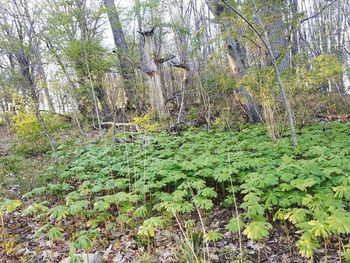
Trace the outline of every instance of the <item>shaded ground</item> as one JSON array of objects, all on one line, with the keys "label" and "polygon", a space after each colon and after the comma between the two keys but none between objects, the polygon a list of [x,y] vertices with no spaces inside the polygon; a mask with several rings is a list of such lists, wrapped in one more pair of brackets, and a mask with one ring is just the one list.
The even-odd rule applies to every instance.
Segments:
[{"label": "shaded ground", "polygon": [[[96,242],[95,248],[92,252],[98,251],[103,259],[103,262],[113,263],[140,262],[188,262],[189,249],[187,249],[178,225],[174,221],[172,226],[167,229],[160,230],[156,235],[154,242],[149,246],[137,238],[137,229],[130,229],[121,227],[114,232],[113,236],[102,236]],[[29,217],[22,217],[19,212],[9,216],[5,216],[5,237],[0,237],[0,262],[12,263],[23,262],[29,263],[33,262],[52,262],[52,257],[56,263],[68,255],[69,249],[69,241],[63,238],[52,243],[43,237],[36,237],[33,230],[39,228],[40,224]],[[279,224],[274,224],[274,231],[270,234],[269,238],[260,243],[252,242],[242,235],[242,243],[244,254],[244,262],[259,262],[258,257],[258,252],[260,249],[260,262],[280,263],[283,262],[311,262],[300,257],[294,244],[298,237],[292,235],[291,239],[291,253],[290,255],[287,239]],[[237,256],[239,252],[238,235],[229,233],[225,228],[232,215],[232,210],[215,208],[211,217],[206,219],[207,231],[214,229],[219,229],[225,236],[215,243],[209,242],[210,262],[216,263],[225,262],[240,262]],[[324,251],[320,250],[315,254],[314,262],[334,262],[339,262],[337,247],[337,241],[334,240],[328,249],[326,261],[324,257]],[[67,229],[74,229],[74,222],[65,222]],[[199,227],[199,219],[196,220]]]}]

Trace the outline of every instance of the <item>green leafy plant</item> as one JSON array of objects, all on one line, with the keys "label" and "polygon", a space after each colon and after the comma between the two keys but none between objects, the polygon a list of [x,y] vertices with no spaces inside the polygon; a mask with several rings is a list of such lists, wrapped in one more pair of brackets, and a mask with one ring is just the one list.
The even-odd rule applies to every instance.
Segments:
[{"label": "green leafy plant", "polygon": [[319,246],[318,242],[308,233],[306,233],[302,235],[302,236],[296,243],[297,246],[301,255],[303,256],[311,259],[311,262],[313,262],[313,256],[315,251]]},{"label": "green leafy plant", "polygon": [[21,205],[21,201],[19,200],[18,200],[5,199],[0,202],[0,220],[2,228],[2,233],[4,236],[6,232],[5,229],[4,214],[8,214],[13,212]]},{"label": "green leafy plant", "polygon": [[[276,225],[282,222],[291,250],[292,246],[292,231],[297,230],[293,235],[301,235],[296,244],[302,256],[311,258],[322,242],[326,248],[332,238],[336,237],[339,241],[339,248],[343,248],[342,237],[350,234],[347,188],[350,184],[350,168],[348,164],[350,141],[346,135],[350,124],[334,124],[326,126],[326,133],[323,126],[317,125],[304,128],[300,137],[300,146],[294,150],[286,137],[277,142],[271,142],[265,129],[260,125],[243,129],[239,132],[211,131],[196,129],[186,131],[180,136],[156,133],[146,142],[142,136],[131,143],[115,146],[94,143],[83,150],[72,150],[68,155],[70,160],[58,170],[55,177],[47,184],[24,195],[25,198],[35,198],[36,202],[26,209],[23,214],[38,217],[48,218],[58,224],[70,218],[77,223],[77,227],[84,223],[92,229],[103,226],[111,231],[118,225],[122,227],[128,226],[138,228],[138,236],[149,244],[158,232],[174,219],[181,225],[182,218],[191,217],[196,211],[202,228],[202,245],[222,237],[217,231],[206,231],[206,221],[212,209],[223,201],[226,208],[234,206],[237,217],[232,218],[227,225],[228,230],[233,233],[243,232],[248,238],[258,242],[258,246],[271,233],[272,225],[267,219],[274,217]],[[184,244],[184,248],[193,256],[191,236],[184,227],[184,233],[190,244]],[[201,250],[197,257],[204,255]]]}]

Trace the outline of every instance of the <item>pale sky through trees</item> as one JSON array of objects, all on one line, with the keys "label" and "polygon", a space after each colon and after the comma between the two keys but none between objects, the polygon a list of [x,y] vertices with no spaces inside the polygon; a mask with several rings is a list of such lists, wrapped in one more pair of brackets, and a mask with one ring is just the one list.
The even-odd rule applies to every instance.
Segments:
[{"label": "pale sky through trees", "polygon": [[[320,12],[314,8],[318,5],[322,7],[320,0],[298,0],[299,10],[305,13],[305,17],[310,17]],[[104,35],[103,44],[109,49],[113,49],[114,47],[113,39],[111,30],[107,20],[107,16],[103,16],[105,17],[107,23],[104,27]],[[345,19],[340,22],[341,24],[341,33],[344,40],[347,44],[347,45],[350,50],[350,23]],[[129,13],[130,9],[134,6],[134,0],[115,0],[116,6],[120,8],[121,11],[125,11]],[[124,30],[126,34],[134,31],[136,24],[135,18],[126,17],[125,12],[121,12],[121,17],[126,18],[131,22],[126,25],[124,22]],[[317,26],[317,17],[310,19],[310,21],[303,23],[301,28],[305,28],[305,35],[308,39],[310,36],[309,32],[313,27]],[[323,5],[330,5],[322,12],[331,12],[332,8],[336,8],[337,3],[330,1],[329,3],[327,2]],[[175,14],[171,12],[166,14],[165,13],[160,17],[165,21],[170,21],[170,17]],[[350,87],[350,81],[348,76],[344,73],[344,82],[346,86]],[[201,4],[205,4],[205,0],[197,0],[198,7]],[[331,43],[331,39],[327,39],[328,47],[335,43]],[[344,56],[348,57],[347,58],[348,64],[350,63],[350,55],[348,54]],[[334,17],[336,23],[336,18],[337,14],[333,13]],[[188,5],[189,1],[185,0],[185,5]],[[174,36],[166,36],[171,39]],[[174,1],[168,0],[169,4]],[[167,1],[163,1],[163,3],[167,3]],[[311,37],[308,41],[312,41]],[[321,14],[317,15],[320,16]]]}]

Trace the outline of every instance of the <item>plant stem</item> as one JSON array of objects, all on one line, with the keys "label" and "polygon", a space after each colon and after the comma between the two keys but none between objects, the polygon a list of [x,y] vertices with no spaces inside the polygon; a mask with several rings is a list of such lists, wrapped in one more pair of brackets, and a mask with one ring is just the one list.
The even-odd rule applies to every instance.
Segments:
[{"label": "plant stem", "polygon": [[342,263],[341,248],[341,240],[340,236],[338,236],[338,240],[339,252],[338,251],[339,258],[339,262]]},{"label": "plant stem", "polygon": [[53,248],[53,242],[51,239],[49,242],[50,246],[50,250],[51,262],[54,263],[54,259]]},{"label": "plant stem", "polygon": [[183,229],[181,224],[175,212],[174,215],[174,216],[177,222],[184,237],[186,242],[190,249],[197,263],[198,262],[199,262],[197,255],[195,254],[193,246],[191,246],[191,244],[184,230]]},{"label": "plant stem", "polygon": [[3,215],[4,214],[0,213],[0,218],[1,224],[2,234],[4,237],[5,233],[5,227],[4,222]]},{"label": "plant stem", "polygon": [[[204,237],[205,246],[208,258],[209,260],[210,256],[209,247],[208,245],[206,232],[205,227],[202,216],[200,210],[195,203],[195,207],[199,217],[203,233]],[[191,189],[192,196],[194,196],[193,190]]]},{"label": "plant stem", "polygon": [[[240,254],[240,263],[243,263],[243,252],[242,243],[241,232],[239,216],[239,212],[237,203],[235,195],[235,193],[233,190],[233,186],[232,177],[230,176],[230,185],[231,183],[232,192],[234,203],[235,212],[237,221],[238,231],[238,238]],[[231,175],[231,168],[230,155],[228,152],[228,161],[229,163],[230,173]]]},{"label": "plant stem", "polygon": [[329,262],[328,261],[328,253],[327,240],[328,239],[324,238],[324,241],[325,245],[324,243],[325,251],[325,263]]},{"label": "plant stem", "polygon": [[286,235],[288,244],[289,252],[290,257],[292,254],[291,244],[290,239],[289,231],[286,221],[283,221]]}]

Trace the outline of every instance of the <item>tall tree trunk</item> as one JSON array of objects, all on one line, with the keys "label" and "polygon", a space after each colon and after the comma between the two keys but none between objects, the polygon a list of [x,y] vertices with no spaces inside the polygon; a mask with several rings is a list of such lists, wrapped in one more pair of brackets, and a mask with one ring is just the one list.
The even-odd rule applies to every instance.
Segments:
[{"label": "tall tree trunk", "polygon": [[[290,55],[287,36],[288,36],[288,29],[285,22],[286,18],[285,5],[283,0],[279,0],[273,2],[264,4],[261,8],[261,12],[263,17],[268,17],[270,21],[267,24],[266,29],[274,56],[274,58],[278,66],[280,71],[287,69],[289,65]],[[272,65],[273,63],[268,53],[267,56],[267,64]]]},{"label": "tall tree trunk", "polygon": [[8,114],[9,113],[7,108],[6,110],[6,105],[4,100],[1,99],[0,102],[0,108],[2,109],[3,113],[3,119],[4,119],[8,130],[9,130],[11,126],[11,122]]},{"label": "tall tree trunk", "polygon": [[[58,51],[53,48],[52,44],[49,39],[46,39],[46,44],[49,49],[53,52],[54,56],[56,59],[56,61],[66,77],[70,86],[68,90],[68,94],[73,101],[72,105],[72,111],[75,122],[79,130],[81,135],[83,135],[82,125],[81,124],[77,114],[77,101],[74,95],[72,90],[75,85],[74,81],[71,78],[60,56],[57,52]],[[64,111],[64,107],[62,107],[63,112]],[[60,96],[60,94],[57,95]]]},{"label": "tall tree trunk", "polygon": [[268,33],[262,21],[257,8],[254,0],[252,0],[254,6],[254,10],[256,14],[258,22],[263,31],[264,37],[263,39],[261,36],[261,40],[265,43],[267,49],[275,71],[277,82],[281,91],[283,102],[284,102],[287,113],[288,118],[288,122],[293,143],[294,146],[297,146],[298,144],[295,130],[293,116],[291,108],[285,88],[281,77],[280,74],[279,68],[275,59],[274,52],[273,52]]},{"label": "tall tree trunk", "polygon": [[49,109],[51,112],[55,112],[55,108],[54,107],[52,98],[50,94],[47,82],[45,71],[42,62],[40,61],[42,60],[38,61],[38,72],[40,76],[41,81],[41,85],[43,89],[48,105]]},{"label": "tall tree trunk", "polygon": [[39,49],[39,42],[37,37],[35,34],[33,41],[32,49],[33,49],[36,59],[37,66],[38,76],[40,80],[40,83],[45,95],[48,106],[50,111],[55,112],[55,107],[54,109],[53,101],[50,94],[47,82],[47,80],[41,56]]},{"label": "tall tree trunk", "polygon": [[[228,55],[229,65],[231,70],[234,75],[239,78],[243,77],[246,73],[248,67],[247,58],[247,53],[245,47],[240,44],[238,40],[231,36],[226,36],[226,44]],[[262,121],[259,105],[255,102],[253,96],[246,91],[244,87],[241,87],[239,91],[237,92],[239,96],[244,97],[247,102],[244,103],[244,110],[248,116],[250,122],[254,123]],[[219,17],[225,13],[231,14],[232,12],[226,8],[226,6],[219,0],[205,0],[208,6],[215,17]],[[220,26],[223,33],[228,33],[226,32],[232,31],[232,24],[228,22],[222,22]]]},{"label": "tall tree trunk", "polygon": [[177,120],[177,124],[180,124],[185,122],[185,116],[187,100],[188,87],[191,77],[191,73],[190,68],[186,63],[178,62],[173,62],[172,60],[172,63],[173,67],[180,68],[184,70],[184,74],[182,82],[182,91],[180,107]]},{"label": "tall tree trunk", "polygon": [[123,78],[124,86],[126,92],[127,102],[127,109],[135,109],[137,105],[135,101],[136,96],[135,81],[135,76],[134,69],[131,63],[124,57],[123,53],[128,54],[128,47],[124,35],[121,22],[119,16],[118,12],[115,5],[114,0],[104,0],[104,5],[105,5],[112,30],[114,42],[116,47],[117,47],[117,51],[121,73]]},{"label": "tall tree trunk", "polygon": [[39,100],[34,79],[30,72],[32,72],[30,63],[23,50],[20,50],[16,55],[17,61],[19,62],[21,75],[22,79],[22,85],[26,88],[26,92],[29,93],[29,94],[33,101],[34,105],[35,114],[39,123],[39,124],[47,139],[53,152],[55,152],[55,149],[54,142],[48,131],[43,118],[42,117],[40,113],[39,104]]},{"label": "tall tree trunk", "polygon": [[[137,22],[137,29],[140,33],[142,30],[142,24],[141,7],[140,0],[135,0],[135,10]],[[138,45],[140,60],[142,64],[145,64],[145,59],[143,47],[144,45],[144,39],[141,34],[140,36],[139,34],[139,41]],[[143,83],[146,83],[147,81],[147,77],[145,72],[142,72],[142,79]]]},{"label": "tall tree trunk", "polygon": [[29,24],[29,32],[28,32],[30,40],[30,47],[34,54],[37,66],[38,76],[32,76],[33,80],[36,84],[38,83],[38,79],[40,79],[42,90],[43,88],[44,92],[48,105],[50,111],[55,112],[52,99],[49,92],[45,71],[44,69],[40,51],[40,44],[38,36],[36,32],[35,23],[32,19],[31,15],[30,15],[28,3],[23,2],[23,7],[26,15],[26,19]]},{"label": "tall tree trunk", "polygon": [[162,118],[168,114],[165,104],[161,79],[161,75],[160,71],[159,64],[163,62],[158,58],[157,49],[155,44],[154,33],[155,27],[153,28],[139,33],[144,37],[144,51],[146,64],[145,67],[145,71],[148,75],[149,95],[150,100],[152,108],[155,109],[158,117]]},{"label": "tall tree trunk", "polygon": [[296,65],[296,60],[295,62],[296,57],[299,53],[299,39],[298,41],[299,24],[295,24],[297,23],[296,18],[298,14],[298,0],[290,0],[291,12],[292,25],[291,38],[291,65],[294,66]]}]

